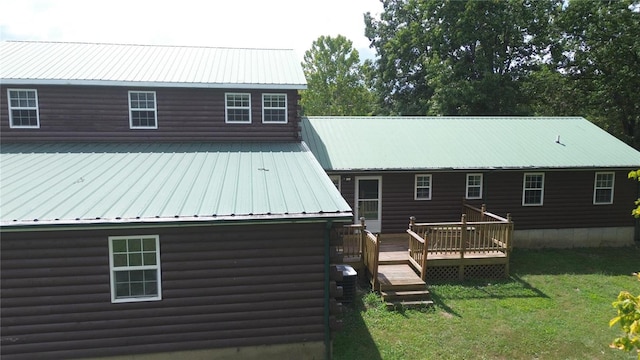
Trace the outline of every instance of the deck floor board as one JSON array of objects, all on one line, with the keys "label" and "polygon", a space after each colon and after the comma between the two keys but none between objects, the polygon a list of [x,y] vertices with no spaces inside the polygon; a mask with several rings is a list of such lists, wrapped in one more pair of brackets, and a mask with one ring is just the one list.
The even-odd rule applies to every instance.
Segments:
[{"label": "deck floor board", "polygon": [[378,279],[381,287],[416,285],[427,285],[414,271],[407,263],[403,265],[379,265],[378,270]]}]

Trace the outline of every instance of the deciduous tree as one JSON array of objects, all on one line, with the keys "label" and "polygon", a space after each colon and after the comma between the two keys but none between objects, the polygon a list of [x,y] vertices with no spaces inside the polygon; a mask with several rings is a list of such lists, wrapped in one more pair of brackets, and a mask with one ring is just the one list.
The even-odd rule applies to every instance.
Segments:
[{"label": "deciduous tree", "polygon": [[560,71],[571,79],[575,87],[584,93],[583,105],[588,113],[591,120],[636,148],[640,149],[640,102],[638,96],[640,85],[640,19],[640,0],[570,0],[558,18],[559,34],[559,42],[563,45],[558,63]]},{"label": "deciduous tree", "polygon": [[370,115],[372,110],[372,96],[365,85],[365,79],[358,51],[353,48],[353,43],[341,34],[336,37],[326,36],[320,36],[305,53],[302,65],[306,78],[308,88],[301,92],[301,104],[304,115],[344,116],[349,115]]},{"label": "deciduous tree", "polygon": [[541,62],[550,50],[549,24],[562,1],[515,0],[495,1],[383,0],[384,10],[378,20],[369,14],[365,15],[366,34],[379,55],[376,65],[377,75],[375,87],[380,96],[379,102],[389,108],[391,113],[406,115],[509,115],[530,113],[528,102],[521,89],[522,83],[533,67]]}]

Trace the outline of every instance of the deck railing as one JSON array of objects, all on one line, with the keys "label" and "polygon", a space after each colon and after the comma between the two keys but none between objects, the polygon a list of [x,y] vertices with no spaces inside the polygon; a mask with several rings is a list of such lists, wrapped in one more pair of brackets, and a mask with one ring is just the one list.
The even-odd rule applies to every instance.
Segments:
[{"label": "deck railing", "polygon": [[342,245],[338,246],[338,251],[341,252],[346,262],[355,261],[362,261],[363,257],[364,245],[363,239],[365,235],[365,228],[364,219],[362,219],[360,224],[345,225],[341,228],[337,229],[338,234],[342,239]]},{"label": "deck railing", "polygon": [[378,271],[379,253],[379,249],[380,243],[379,238],[379,234],[373,234],[365,229],[364,233],[365,235],[363,240],[364,242],[364,264],[371,277],[371,285],[373,290],[378,290],[378,282],[377,275]]},{"label": "deck railing", "polygon": [[421,276],[422,280],[426,280],[426,271],[422,271],[426,268],[427,255],[427,251],[428,245],[425,238],[416,233],[410,229],[406,231],[409,235],[409,260],[412,266],[417,269]]},{"label": "deck railing", "polygon": [[484,204],[479,208],[473,206],[465,203],[463,205],[463,212],[466,216],[466,220],[469,222],[505,222],[509,221],[508,219],[486,211],[486,205]]},{"label": "deck railing", "polygon": [[495,221],[471,222],[466,222],[466,214],[463,214],[460,222],[450,223],[415,223],[415,218],[410,225],[410,231],[415,234],[415,237],[425,240],[426,252],[436,254],[459,252],[463,258],[465,252],[486,252],[497,251],[507,253],[511,248],[511,235],[513,227],[513,223],[509,220],[502,222]]},{"label": "deck railing", "polygon": [[[414,217],[410,218],[409,228],[407,232],[409,236],[409,252],[410,262],[420,273],[423,280],[426,275],[426,268],[429,257],[446,256],[450,257],[454,255],[463,259],[467,256],[476,256],[480,254],[501,256],[507,258],[511,250],[511,241],[513,229],[513,222],[508,214],[506,219],[486,211],[485,205],[480,209],[465,204],[460,222],[425,223],[416,223]],[[470,217],[475,221],[467,221]]]}]

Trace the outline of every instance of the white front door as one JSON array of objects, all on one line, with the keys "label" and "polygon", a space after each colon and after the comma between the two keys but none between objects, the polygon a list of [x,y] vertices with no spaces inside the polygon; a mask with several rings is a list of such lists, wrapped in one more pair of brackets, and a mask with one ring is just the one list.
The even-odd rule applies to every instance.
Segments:
[{"label": "white front door", "polygon": [[366,228],[373,233],[377,233],[381,231],[381,201],[382,179],[380,176],[364,176],[360,177],[356,177],[355,202],[356,206],[355,213],[356,224],[362,216],[364,217],[366,222]]}]

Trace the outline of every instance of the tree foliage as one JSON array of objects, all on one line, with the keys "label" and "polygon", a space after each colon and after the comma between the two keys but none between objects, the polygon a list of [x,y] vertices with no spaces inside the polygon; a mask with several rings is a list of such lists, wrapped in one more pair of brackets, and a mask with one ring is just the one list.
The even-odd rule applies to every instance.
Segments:
[{"label": "tree foliage", "polygon": [[549,35],[550,19],[562,1],[509,0],[497,1],[383,0],[384,10],[379,19],[374,19],[369,13],[365,15],[366,34],[379,55],[375,88],[381,96],[378,101],[392,113],[406,115],[436,114],[441,115],[502,115],[527,114],[529,110],[521,89],[522,81],[549,51]]},{"label": "tree foliage", "polygon": [[[636,218],[640,218],[640,198],[635,201],[635,206],[637,207],[632,210],[632,215]],[[640,169],[638,170],[629,172],[628,177],[630,179],[640,181]]]},{"label": "tree foliage", "polygon": [[[617,311],[617,316],[610,320],[609,327],[619,324],[624,334],[624,335],[613,340],[609,347],[626,351],[636,351],[638,355],[638,360],[640,360],[640,295],[635,296],[626,291],[621,291],[618,296],[615,302],[611,303]],[[640,281],[640,274],[634,273],[634,274]]]},{"label": "tree foliage", "polygon": [[[611,327],[618,323],[624,333],[624,335],[615,339],[610,345],[610,347],[626,351],[632,351],[635,349],[638,355],[638,360],[640,360],[640,295],[635,296],[627,291],[621,291],[618,296],[615,302],[611,303],[617,311],[617,316],[610,320],[609,325]],[[630,179],[640,181],[640,169],[629,172],[628,177]],[[637,207],[632,210],[632,215],[636,218],[640,218],[640,198],[635,203]],[[632,274],[640,280],[640,272]]]},{"label": "tree foliage", "polygon": [[637,148],[640,148],[640,103],[637,98],[640,87],[640,17],[640,0],[570,0],[558,17],[558,42],[561,46],[555,57],[559,70],[571,80],[574,89],[582,93],[580,105],[588,118],[618,137]]},{"label": "tree foliage", "polygon": [[320,36],[305,53],[302,65],[307,81],[308,88],[301,92],[301,104],[304,115],[332,115],[336,116],[359,115],[371,115],[372,96],[365,85],[364,74],[357,50],[353,49],[353,43],[341,34],[336,37],[326,36]]}]

